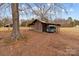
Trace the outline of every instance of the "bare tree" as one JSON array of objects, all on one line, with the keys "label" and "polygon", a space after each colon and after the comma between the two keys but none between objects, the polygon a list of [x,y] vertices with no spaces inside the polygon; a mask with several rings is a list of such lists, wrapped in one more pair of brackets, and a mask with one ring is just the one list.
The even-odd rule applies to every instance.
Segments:
[{"label": "bare tree", "polygon": [[[34,15],[35,15],[40,19],[45,21],[46,20],[47,22],[47,19],[52,19],[53,17],[53,19],[57,17],[58,16],[62,15],[62,8],[65,12],[66,13],[67,13],[66,9],[63,4],[55,3],[51,3],[48,5],[47,3],[41,4],[43,3],[36,3],[38,4],[34,3],[36,4],[25,4],[25,6],[28,6],[30,10],[31,10]],[[32,6],[33,6],[33,7],[32,8]]]},{"label": "bare tree", "polygon": [[[5,16],[5,13],[7,14],[7,12],[5,12],[6,11],[7,8],[11,10],[12,12],[13,13],[8,16],[12,15],[13,27],[11,37],[11,39],[17,40],[18,39],[21,37],[19,26],[19,4],[18,3],[6,4],[2,4],[1,2],[0,7],[0,13],[3,13],[1,11],[5,10],[4,11],[3,16],[4,14]],[[0,16],[2,16],[1,14]]]},{"label": "bare tree", "polygon": [[46,4],[34,4],[35,6],[35,8],[30,5],[31,4],[25,4],[30,7],[29,8],[32,10],[33,14],[34,14],[39,18],[42,20],[47,21],[48,17],[47,16],[49,15],[47,14],[50,9],[50,7],[48,7],[47,9]]},{"label": "bare tree", "polygon": [[19,26],[19,14],[18,3],[13,3],[11,4],[12,14],[13,26],[12,35],[12,39],[19,39],[21,36]]}]

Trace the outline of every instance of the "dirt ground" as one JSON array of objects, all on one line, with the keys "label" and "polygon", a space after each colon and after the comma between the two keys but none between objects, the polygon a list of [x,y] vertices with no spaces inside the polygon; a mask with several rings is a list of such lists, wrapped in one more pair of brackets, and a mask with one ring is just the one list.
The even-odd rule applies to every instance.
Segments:
[{"label": "dirt ground", "polygon": [[22,35],[26,36],[26,39],[25,37],[23,41],[23,39],[15,42],[11,44],[6,44],[4,43],[5,39],[9,37],[11,33],[10,31],[0,31],[0,55],[2,55],[6,56],[4,55],[8,56],[6,55],[13,56],[68,56],[73,55],[73,56],[77,55],[75,56],[79,55],[79,28],[75,28],[76,27],[72,28],[62,28],[61,27],[60,32],[56,33],[49,33],[37,32],[26,29],[21,29],[21,31]]}]

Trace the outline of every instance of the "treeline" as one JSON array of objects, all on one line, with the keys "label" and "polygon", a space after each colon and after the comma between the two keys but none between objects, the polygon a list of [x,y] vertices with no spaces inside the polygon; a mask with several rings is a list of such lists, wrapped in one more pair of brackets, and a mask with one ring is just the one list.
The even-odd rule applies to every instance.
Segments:
[{"label": "treeline", "polygon": [[68,19],[56,19],[55,18],[54,23],[58,23],[61,24],[61,27],[73,27],[77,25],[79,25],[79,20],[77,19],[72,19],[72,17],[68,17]]},{"label": "treeline", "polygon": [[[53,22],[51,23],[57,23],[61,24],[61,27],[73,27],[77,25],[79,25],[79,20],[73,19],[71,18],[73,17],[68,17],[68,19],[56,19],[51,21],[51,20],[47,20],[49,21]],[[8,25],[8,27],[12,25],[12,20],[9,18],[2,18],[4,19],[0,20],[0,27],[7,27]],[[21,19],[19,24],[21,27],[25,27],[35,19],[33,17],[30,21],[29,19],[27,20]]]},{"label": "treeline", "polygon": [[0,27],[6,27],[4,26],[8,25],[12,24],[12,20],[9,18],[5,17],[2,19],[0,19]]},{"label": "treeline", "polygon": [[[48,20],[48,21],[52,23],[56,23],[61,24],[61,27],[73,27],[77,25],[79,25],[79,20],[77,19],[73,19],[72,17],[68,17],[68,19],[60,19]],[[34,20],[34,18],[30,20],[22,20],[20,25],[23,27],[25,27],[26,26]]]},{"label": "treeline", "polygon": [[[12,27],[12,25],[13,23],[11,18],[5,17],[2,19],[0,19],[0,27]],[[19,22],[19,26],[25,27],[25,25],[26,27],[28,23],[32,21],[33,20],[27,20],[21,19]]]}]

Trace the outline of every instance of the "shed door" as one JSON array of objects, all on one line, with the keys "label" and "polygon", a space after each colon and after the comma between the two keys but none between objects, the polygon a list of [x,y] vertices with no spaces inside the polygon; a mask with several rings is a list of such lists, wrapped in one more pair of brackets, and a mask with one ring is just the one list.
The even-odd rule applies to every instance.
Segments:
[{"label": "shed door", "polygon": [[42,24],[42,31],[45,32],[46,32],[47,26],[46,24]]}]

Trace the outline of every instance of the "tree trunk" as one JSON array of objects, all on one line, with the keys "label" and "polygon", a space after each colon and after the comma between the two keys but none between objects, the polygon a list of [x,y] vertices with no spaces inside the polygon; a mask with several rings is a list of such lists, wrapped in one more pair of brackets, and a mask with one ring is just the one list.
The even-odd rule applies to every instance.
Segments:
[{"label": "tree trunk", "polygon": [[13,26],[11,39],[12,39],[16,40],[20,38],[21,34],[20,35],[19,23],[19,14],[18,7],[18,3],[13,3],[11,4],[12,14]]}]

